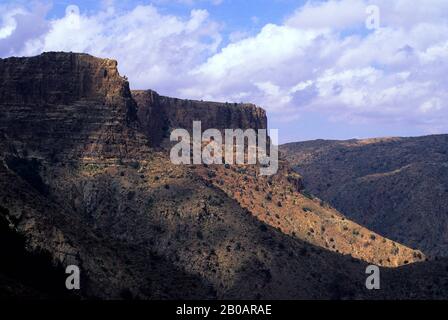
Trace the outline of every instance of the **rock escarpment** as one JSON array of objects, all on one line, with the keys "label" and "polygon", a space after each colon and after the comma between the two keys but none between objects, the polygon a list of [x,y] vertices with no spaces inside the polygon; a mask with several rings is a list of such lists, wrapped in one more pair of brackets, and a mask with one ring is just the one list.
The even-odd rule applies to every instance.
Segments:
[{"label": "rock escarpment", "polygon": [[171,129],[181,128],[191,131],[192,127],[193,121],[201,121],[202,131],[213,127],[220,130],[229,129],[267,129],[267,121],[266,112],[262,109],[251,104],[224,103],[178,99],[162,96],[151,90],[143,91],[132,91],[132,95],[136,101],[138,106],[138,116],[144,130],[149,136],[153,146],[159,145],[168,134]]},{"label": "rock escarpment", "polygon": [[138,120],[136,115],[137,107],[131,95],[128,82],[118,74],[117,61],[106,59],[99,59],[86,54],[60,53],[53,52],[34,57],[0,59],[0,134],[3,138],[1,143],[6,143],[16,156],[25,156],[55,162],[77,161],[90,158],[119,159],[131,158],[137,155],[131,153],[138,149],[140,154],[145,151],[145,138],[134,129],[138,127]]},{"label": "rock escarpment", "polygon": [[50,52],[38,56],[26,58],[16,58],[0,59],[0,102],[14,104],[34,104],[38,105],[49,104],[58,104],[65,105],[83,99],[101,99],[105,97],[112,98],[117,95],[130,96],[124,79],[119,76],[116,61],[108,59],[99,59],[86,54],[81,54],[57,52]]}]

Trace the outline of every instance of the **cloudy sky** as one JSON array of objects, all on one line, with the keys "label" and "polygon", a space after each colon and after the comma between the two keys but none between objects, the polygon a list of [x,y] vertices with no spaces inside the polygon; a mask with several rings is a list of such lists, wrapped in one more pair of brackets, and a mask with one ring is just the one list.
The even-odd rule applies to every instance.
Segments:
[{"label": "cloudy sky", "polygon": [[270,128],[278,128],[281,142],[322,138],[341,139],[386,136],[410,136],[448,132],[448,0],[340,0],[318,1],[284,0],[165,0],[143,1],[0,1],[0,57],[36,55],[44,51],[63,51],[86,52],[97,56],[118,59],[120,73],[128,77],[133,89],[152,88],[164,95],[186,98],[235,102],[252,102],[268,110]]}]

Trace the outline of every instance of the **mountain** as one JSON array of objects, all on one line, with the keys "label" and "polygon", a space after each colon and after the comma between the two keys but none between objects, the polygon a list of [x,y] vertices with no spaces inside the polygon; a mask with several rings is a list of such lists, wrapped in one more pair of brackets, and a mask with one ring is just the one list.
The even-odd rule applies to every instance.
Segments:
[{"label": "mountain", "polygon": [[287,144],[280,147],[283,154],[296,168],[297,172],[303,176],[305,186],[309,192],[327,201],[346,216],[364,226],[400,243],[421,250],[430,257],[448,256],[448,236],[446,231],[448,227],[448,134],[413,138],[392,138],[340,141],[326,141],[322,140]]},{"label": "mountain", "polygon": [[[152,91],[130,91],[128,81],[119,75],[116,61],[96,58],[86,54],[51,52],[34,57],[0,59],[0,241],[0,297],[16,297],[84,299],[320,299],[406,298],[416,292],[426,298],[439,298],[448,296],[442,284],[445,279],[426,267],[425,257],[421,252],[387,239],[351,221],[326,204],[303,193],[301,178],[292,172],[287,162],[282,163],[278,174],[267,179],[256,174],[256,166],[173,165],[169,158],[169,132],[178,126],[190,127],[192,120],[201,120],[204,128],[267,128],[265,111],[250,104],[232,104],[185,100],[163,97]],[[366,266],[372,262],[388,267],[381,270],[390,283],[386,290],[372,292],[365,288]],[[65,267],[76,264],[81,270],[81,290],[68,292],[65,288]],[[421,281],[433,285],[432,289],[420,290]],[[434,268],[443,271],[446,263],[440,260]],[[411,292],[397,290],[397,281]]]}]

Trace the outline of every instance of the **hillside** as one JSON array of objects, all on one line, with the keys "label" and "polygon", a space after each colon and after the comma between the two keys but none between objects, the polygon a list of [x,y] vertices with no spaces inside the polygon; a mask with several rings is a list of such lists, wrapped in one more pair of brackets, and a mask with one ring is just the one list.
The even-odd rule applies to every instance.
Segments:
[{"label": "hillside", "polygon": [[227,168],[223,166],[213,166],[197,169],[205,180],[210,182],[216,187],[224,191],[230,198],[234,199],[245,209],[260,220],[288,235],[334,252],[354,257],[373,264],[389,267],[395,267],[424,260],[424,254],[387,239],[349,220],[336,210],[321,200],[304,195],[301,189],[297,189],[297,176],[289,170],[287,163],[282,163],[279,173],[273,177],[263,177],[257,176],[257,169],[252,166],[235,166]]},{"label": "hillside", "polygon": [[[285,163],[279,173],[269,181],[253,175],[255,168],[190,166],[177,166],[170,163],[165,134],[183,121],[202,120],[205,128],[215,126],[234,128],[264,128],[267,122],[264,111],[256,106],[181,100],[159,96],[152,91],[131,92],[127,81],[119,75],[116,61],[73,53],[46,53],[36,57],[0,59],[0,219],[2,263],[0,267],[0,296],[119,299],[351,299],[395,297],[400,298],[410,296],[393,285],[376,293],[365,289],[365,269],[369,261],[391,267],[425,260],[420,252],[386,239],[350,221],[334,209],[316,199],[310,199],[303,195],[300,178],[293,174]],[[438,289],[421,291],[425,298],[439,298],[448,295],[433,270],[424,268],[428,261],[383,271],[393,279],[411,290],[419,290],[421,280]],[[64,287],[64,268],[73,263],[81,268],[81,291],[68,294]],[[227,182],[220,184],[207,170],[214,170],[216,177]],[[215,115],[214,111],[229,115],[224,119]],[[441,262],[435,268],[442,271],[446,263]],[[268,193],[272,199],[268,202],[262,200]],[[241,190],[242,181],[246,181],[246,190]],[[414,277],[414,272],[419,272],[418,283]]]},{"label": "hillside", "polygon": [[281,151],[303,177],[306,188],[309,192],[327,201],[341,212],[354,221],[391,239],[420,250],[430,256],[446,256],[448,252],[448,238],[447,234],[448,220],[448,135],[440,135],[414,138],[393,138],[341,141],[313,141],[288,144],[280,147]]}]

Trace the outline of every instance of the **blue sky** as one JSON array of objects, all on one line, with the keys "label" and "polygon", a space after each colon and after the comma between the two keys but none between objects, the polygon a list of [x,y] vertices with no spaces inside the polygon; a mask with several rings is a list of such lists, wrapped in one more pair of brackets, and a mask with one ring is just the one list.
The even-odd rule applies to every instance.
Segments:
[{"label": "blue sky", "polygon": [[448,97],[446,77],[448,70],[448,0],[330,0],[326,1],[274,0],[167,0],[141,1],[24,1],[0,1],[0,57],[36,55],[44,51],[75,51],[118,60],[120,73],[128,77],[134,89],[152,88],[162,94],[184,98],[239,102],[252,102],[268,110],[270,128],[278,128],[281,142],[315,139],[342,139],[387,136],[405,136],[448,133]]}]

